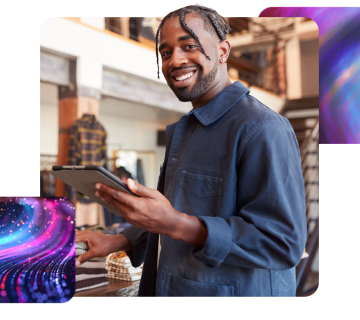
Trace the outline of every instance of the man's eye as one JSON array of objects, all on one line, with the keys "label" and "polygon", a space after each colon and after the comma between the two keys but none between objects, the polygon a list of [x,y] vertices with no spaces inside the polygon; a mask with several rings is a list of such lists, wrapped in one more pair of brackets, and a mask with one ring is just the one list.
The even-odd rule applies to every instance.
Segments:
[{"label": "man's eye", "polygon": [[168,51],[167,52],[163,52],[161,56],[164,57],[170,54],[172,52]]},{"label": "man's eye", "polygon": [[186,47],[184,48],[189,49],[193,49],[197,47],[194,45],[186,45]]}]

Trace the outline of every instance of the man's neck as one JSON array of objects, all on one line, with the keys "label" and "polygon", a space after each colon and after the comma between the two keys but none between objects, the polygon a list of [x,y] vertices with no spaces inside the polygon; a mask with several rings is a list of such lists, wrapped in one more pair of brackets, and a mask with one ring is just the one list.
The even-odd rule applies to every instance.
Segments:
[{"label": "man's neck", "polygon": [[224,76],[219,79],[218,80],[213,87],[200,97],[198,99],[191,101],[194,110],[195,109],[199,108],[207,104],[211,101],[222,91],[232,84],[232,83],[227,73]]}]

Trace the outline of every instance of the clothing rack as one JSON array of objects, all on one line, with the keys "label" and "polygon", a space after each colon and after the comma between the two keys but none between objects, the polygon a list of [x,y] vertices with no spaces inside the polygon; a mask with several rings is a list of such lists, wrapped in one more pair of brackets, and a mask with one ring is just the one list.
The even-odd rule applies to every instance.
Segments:
[{"label": "clothing rack", "polygon": [[54,197],[55,195],[55,177],[49,172],[51,171],[41,171],[40,174],[40,197]]},{"label": "clothing rack", "polygon": [[49,155],[41,154],[40,157],[40,197],[54,197],[55,195],[55,177],[50,174],[53,165],[56,165],[57,161],[57,156],[55,155]]}]

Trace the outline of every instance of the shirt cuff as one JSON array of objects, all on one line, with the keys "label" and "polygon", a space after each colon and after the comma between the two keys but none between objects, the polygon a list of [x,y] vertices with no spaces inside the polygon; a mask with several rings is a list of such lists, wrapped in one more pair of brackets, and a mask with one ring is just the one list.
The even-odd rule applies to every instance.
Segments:
[{"label": "shirt cuff", "polygon": [[198,217],[200,221],[207,229],[208,234],[206,240],[202,249],[194,248],[193,252],[193,256],[197,259],[201,261],[211,268],[216,268],[222,263],[229,253],[232,243],[232,234],[229,226],[226,221],[222,218],[218,217],[200,216]]},{"label": "shirt cuff", "polygon": [[136,226],[132,225],[131,225],[119,233],[125,235],[125,236],[133,246],[136,246],[142,239],[143,234],[148,232]]},{"label": "shirt cuff", "polygon": [[148,232],[142,229],[135,226],[130,226],[119,233],[122,234],[129,240],[133,247],[133,250],[129,251],[126,251],[126,253],[130,259],[131,262],[134,267],[137,267],[141,265],[144,260],[148,238]]}]

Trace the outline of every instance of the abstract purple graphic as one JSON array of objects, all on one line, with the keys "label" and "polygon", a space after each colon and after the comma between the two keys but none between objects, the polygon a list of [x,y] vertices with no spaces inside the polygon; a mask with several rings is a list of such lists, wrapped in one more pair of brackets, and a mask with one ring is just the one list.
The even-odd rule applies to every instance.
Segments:
[{"label": "abstract purple graphic", "polygon": [[30,302],[46,303],[57,302],[65,302],[71,299],[75,291],[75,220],[75,207],[69,200],[62,198],[0,198],[0,302],[23,303]]},{"label": "abstract purple graphic", "polygon": [[319,119],[320,127],[319,143],[360,143],[360,22],[360,8],[308,8],[304,7],[300,8],[282,7],[284,8],[269,8],[264,10],[259,17],[305,17],[313,19],[318,24],[320,43],[319,49],[320,101]]}]

